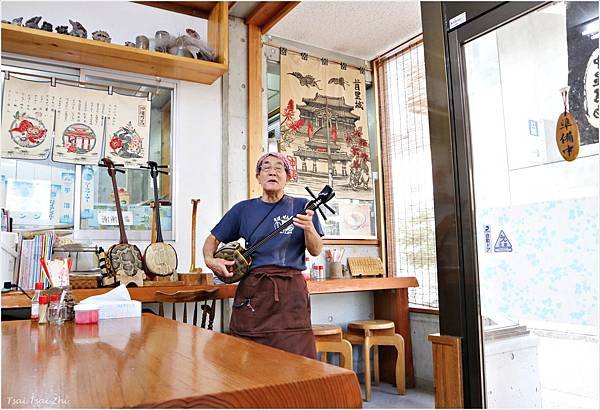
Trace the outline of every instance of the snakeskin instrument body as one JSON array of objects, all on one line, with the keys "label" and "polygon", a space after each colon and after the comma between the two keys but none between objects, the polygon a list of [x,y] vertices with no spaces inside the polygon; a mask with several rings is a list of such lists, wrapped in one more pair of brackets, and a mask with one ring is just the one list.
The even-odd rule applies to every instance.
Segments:
[{"label": "snakeskin instrument body", "polygon": [[129,244],[115,244],[109,248],[107,261],[111,272],[116,276],[120,276],[123,275],[132,277],[140,274],[143,277],[144,272],[142,264],[142,254],[137,246]]},{"label": "snakeskin instrument body", "polygon": [[155,242],[147,247],[144,254],[144,261],[146,265],[146,269],[151,275],[162,276],[168,276],[175,273],[178,263],[177,255],[173,247],[169,244],[162,242]]},{"label": "snakeskin instrument body", "polygon": [[249,267],[251,263],[251,258],[245,258],[243,255],[246,249],[237,242],[232,242],[223,246],[215,252],[214,257],[236,262],[230,267],[230,271],[234,273],[232,277],[225,277],[219,276],[219,279],[226,283],[235,283],[248,273]]}]

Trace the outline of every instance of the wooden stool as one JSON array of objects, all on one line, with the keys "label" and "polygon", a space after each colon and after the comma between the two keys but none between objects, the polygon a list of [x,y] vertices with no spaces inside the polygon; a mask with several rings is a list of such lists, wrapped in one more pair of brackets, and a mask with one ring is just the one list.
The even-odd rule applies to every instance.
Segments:
[{"label": "wooden stool", "polygon": [[366,401],[370,401],[371,397],[371,381],[370,350],[373,345],[374,349],[374,362],[375,384],[379,385],[379,364],[378,345],[395,346],[397,350],[396,375],[396,382],[398,393],[404,396],[405,392],[405,382],[404,341],[401,335],[395,333],[395,327],[394,322],[385,320],[365,320],[363,321],[353,321],[348,324],[348,330],[344,337],[352,344],[359,344],[363,346],[363,351],[365,367],[365,383]]},{"label": "wooden stool", "polygon": [[353,371],[352,349],[352,345],[346,340],[342,338],[342,328],[336,325],[317,324],[312,326],[312,330],[316,341],[316,350],[321,353],[320,361],[327,362],[327,352],[335,352],[340,353],[340,366]]}]

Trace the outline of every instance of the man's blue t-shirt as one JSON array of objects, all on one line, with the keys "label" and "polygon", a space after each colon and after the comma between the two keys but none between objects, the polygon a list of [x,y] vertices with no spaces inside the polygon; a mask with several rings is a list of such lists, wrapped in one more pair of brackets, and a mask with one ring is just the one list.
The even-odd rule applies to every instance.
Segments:
[{"label": "man's blue t-shirt", "polygon": [[[220,242],[226,243],[244,238],[246,242],[246,250],[265,237],[292,217],[303,211],[308,200],[304,198],[297,198],[285,195],[278,203],[268,203],[259,198],[249,199],[238,203],[229,210],[211,232]],[[305,262],[305,253],[304,230],[291,225],[258,248],[251,256],[252,260],[250,269],[269,265],[285,267],[300,270],[306,269]],[[312,219],[316,230],[320,236],[324,235],[316,212]]]}]

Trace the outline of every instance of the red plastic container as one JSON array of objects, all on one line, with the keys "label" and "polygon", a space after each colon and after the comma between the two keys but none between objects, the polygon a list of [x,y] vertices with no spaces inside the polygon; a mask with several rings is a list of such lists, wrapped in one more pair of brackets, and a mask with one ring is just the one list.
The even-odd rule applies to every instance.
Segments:
[{"label": "red plastic container", "polygon": [[99,306],[94,304],[79,304],[74,307],[75,315],[75,324],[91,324],[98,323],[99,315]]}]

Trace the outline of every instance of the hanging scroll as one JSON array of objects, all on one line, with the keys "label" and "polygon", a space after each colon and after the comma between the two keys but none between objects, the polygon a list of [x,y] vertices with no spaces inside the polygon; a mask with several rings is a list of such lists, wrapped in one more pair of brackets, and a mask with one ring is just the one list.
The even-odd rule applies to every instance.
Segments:
[{"label": "hanging scroll", "polygon": [[103,139],[103,118],[109,96],[106,91],[95,90],[60,84],[57,84],[54,90],[54,96],[56,111],[56,118],[55,135],[53,151],[53,161],[87,165],[96,165],[100,157]]},{"label": "hanging scroll", "polygon": [[582,146],[599,142],[600,108],[599,104],[600,92],[598,31],[598,19],[599,7],[597,2],[566,2],[566,20],[568,63],[569,107],[580,133]]},{"label": "hanging scroll", "polygon": [[151,102],[146,98],[120,95],[114,92],[110,97],[107,114],[107,135],[105,143],[105,155],[114,162],[132,168],[137,168],[141,165],[145,165],[149,157],[149,142],[150,116]]},{"label": "hanging scroll", "polygon": [[286,189],[290,194],[305,195],[305,186],[319,187],[326,183],[332,185],[336,193],[335,201],[342,207],[352,207],[356,220],[361,220],[360,229],[340,229],[340,215],[333,216],[325,228],[326,236],[371,237],[375,235],[374,212],[374,196],[367,117],[365,75],[359,69],[342,64],[330,62],[323,58],[319,60],[302,54],[286,53],[280,57],[281,104],[280,111],[281,134],[278,144],[279,151],[288,157],[293,166],[293,178],[288,184]]},{"label": "hanging scroll", "polygon": [[50,94],[51,85],[49,81],[43,82],[25,80],[9,76],[4,83],[2,115],[1,156],[5,158],[24,159],[46,159],[49,155],[51,147],[51,136],[53,127],[54,113],[53,109],[54,103],[53,98]]}]

